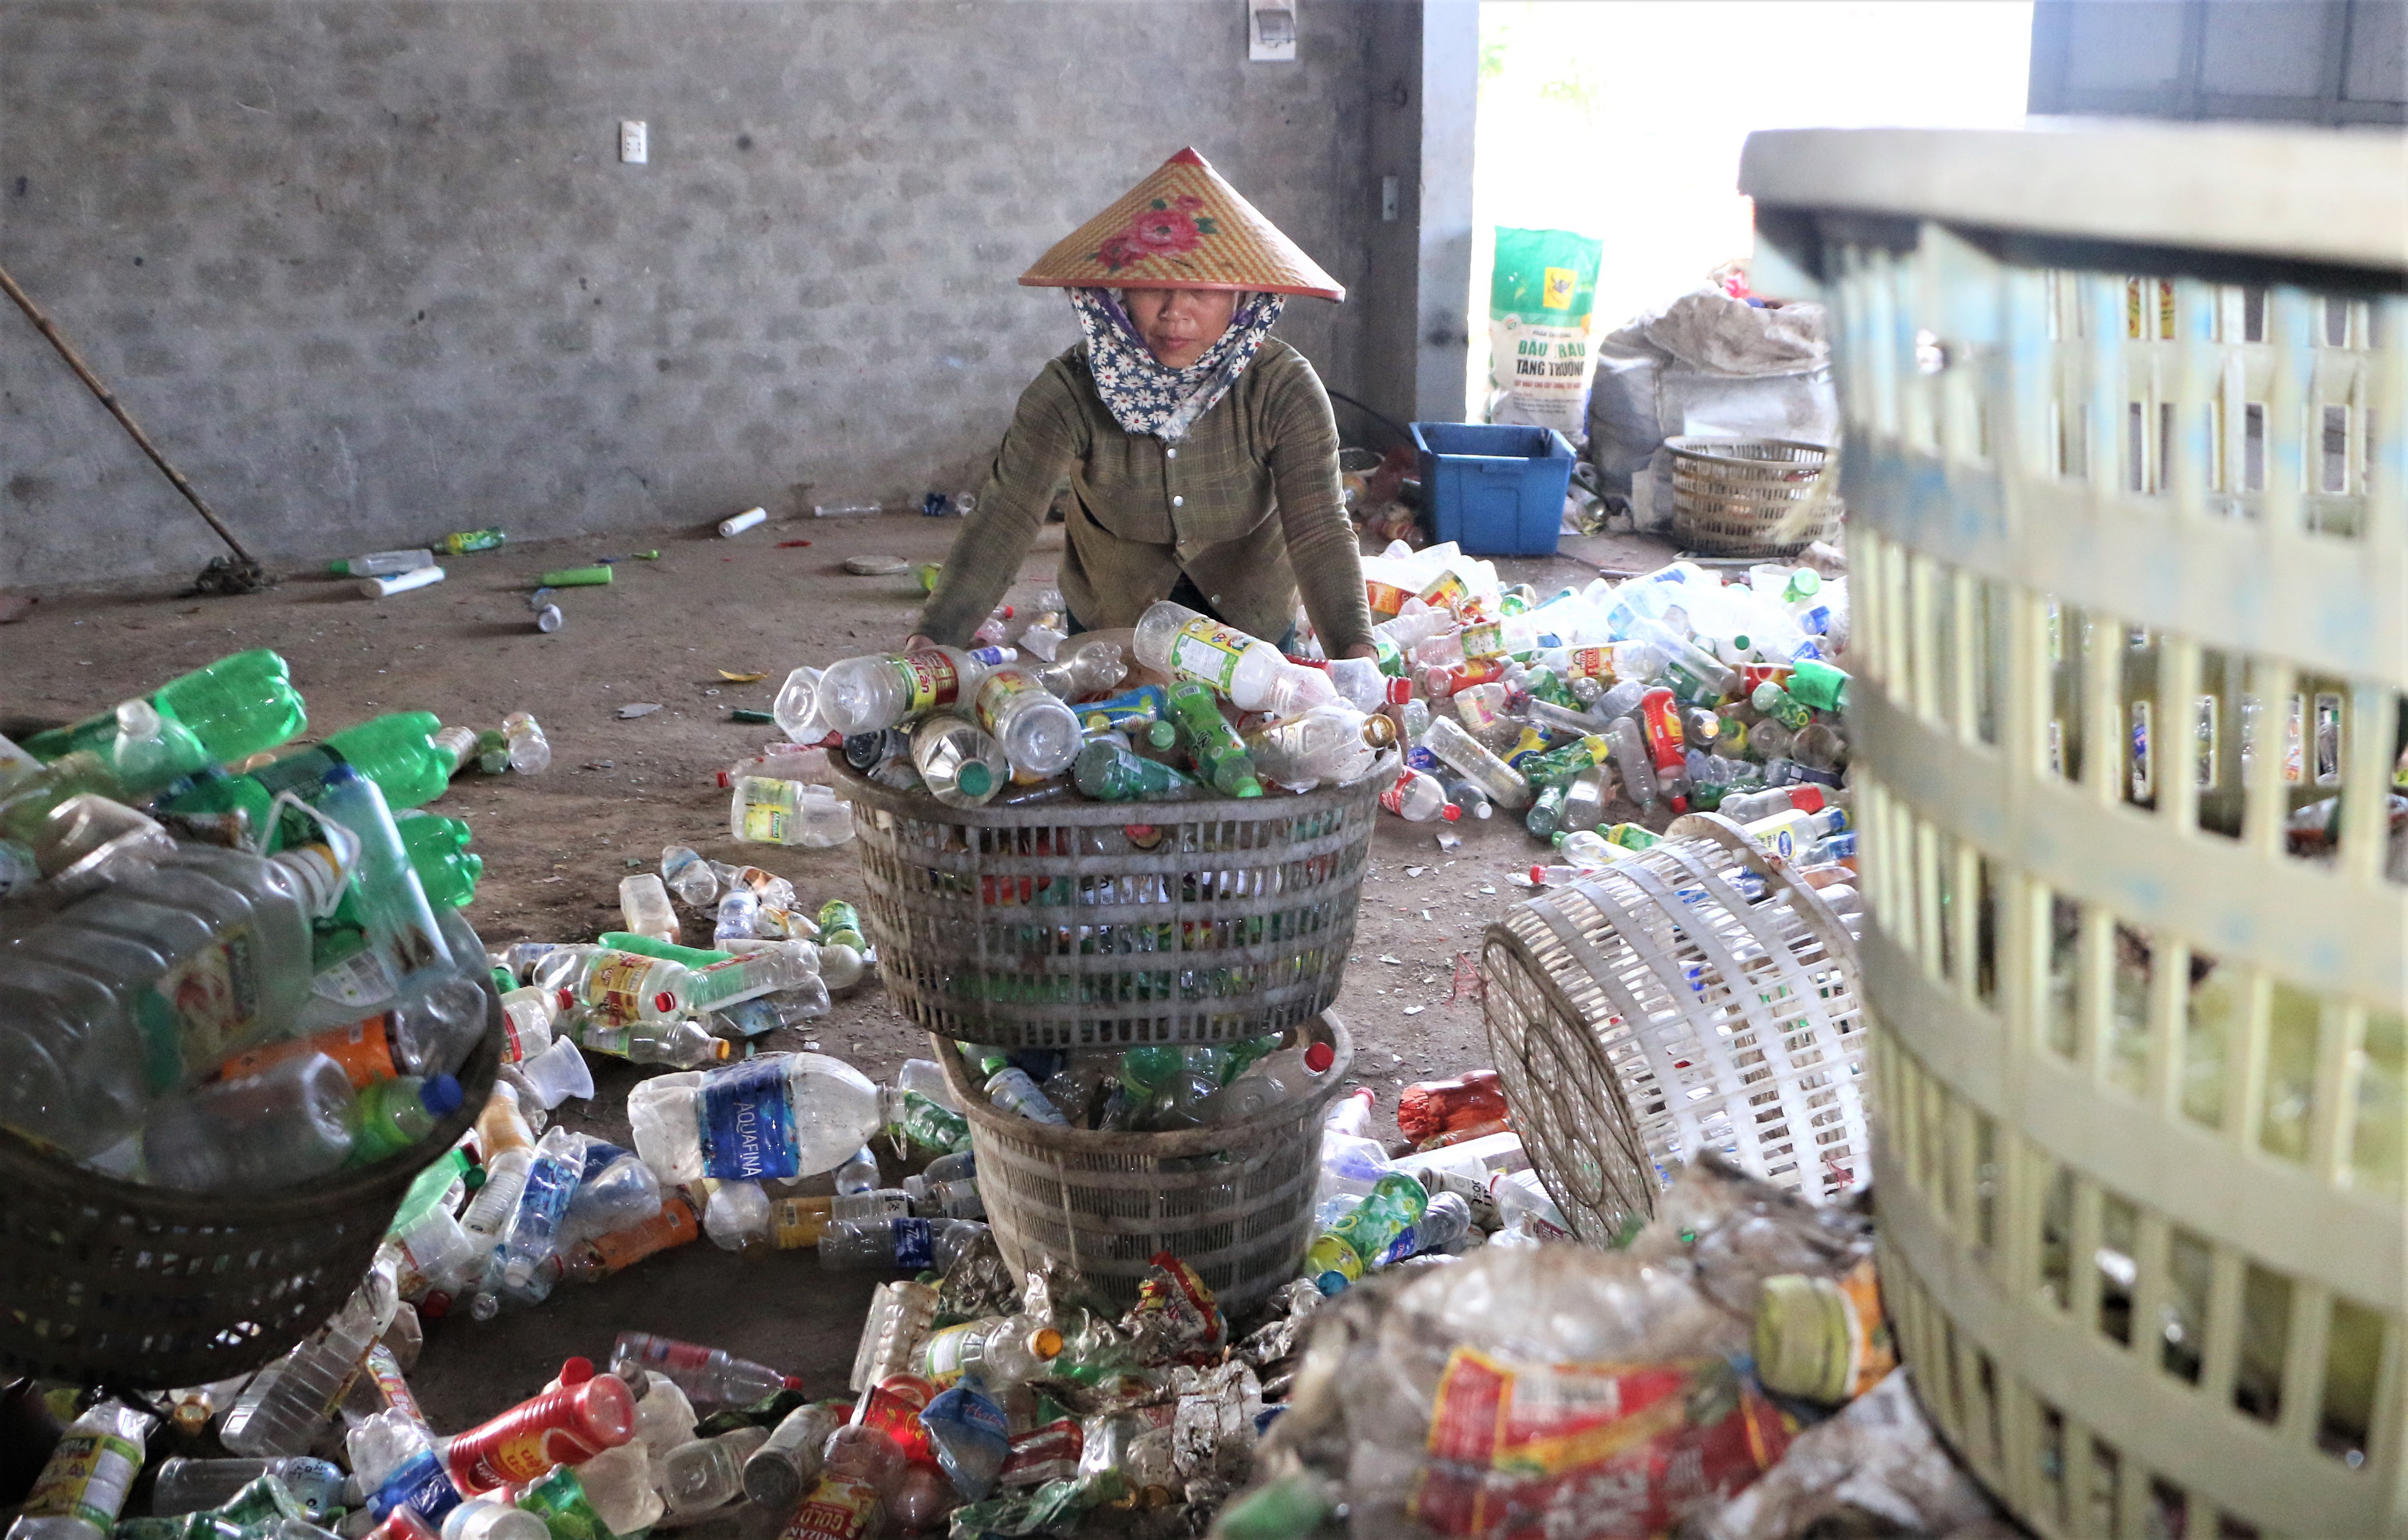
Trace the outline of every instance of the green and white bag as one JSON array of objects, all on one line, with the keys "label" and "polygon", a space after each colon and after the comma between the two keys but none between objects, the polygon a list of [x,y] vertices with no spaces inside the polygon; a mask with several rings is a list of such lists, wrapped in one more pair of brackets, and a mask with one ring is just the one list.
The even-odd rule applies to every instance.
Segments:
[{"label": "green and white bag", "polygon": [[1576,440],[1585,434],[1591,363],[1590,327],[1603,242],[1566,231],[1500,227],[1497,228],[1491,302],[1492,421],[1553,428]]}]

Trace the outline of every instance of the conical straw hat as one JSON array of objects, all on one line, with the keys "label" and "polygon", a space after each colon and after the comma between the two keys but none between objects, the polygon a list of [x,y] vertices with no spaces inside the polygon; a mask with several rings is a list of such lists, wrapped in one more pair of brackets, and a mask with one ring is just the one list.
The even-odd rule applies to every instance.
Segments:
[{"label": "conical straw hat", "polygon": [[1344,289],[1216,173],[1195,149],[1183,149],[1116,202],[1055,246],[1018,280],[1025,286],[1197,289],[1271,292],[1343,300]]}]

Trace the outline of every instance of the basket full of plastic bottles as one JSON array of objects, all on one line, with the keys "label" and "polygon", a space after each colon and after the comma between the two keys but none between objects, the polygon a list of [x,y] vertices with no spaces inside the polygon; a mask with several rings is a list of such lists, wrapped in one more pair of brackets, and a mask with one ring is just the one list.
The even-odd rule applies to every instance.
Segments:
[{"label": "basket full of plastic bottles", "polygon": [[[1262,1037],[1313,1018],[1336,998],[1354,931],[1357,900],[1393,726],[1341,697],[1330,672],[1287,660],[1271,645],[1167,601],[1147,612],[1133,639],[1138,661],[1169,682],[1068,704],[1124,679],[1116,651],[1092,677],[1063,684],[1042,670],[950,648],[844,660],[818,680],[816,714],[846,740],[846,763],[830,767],[860,842],[867,893],[862,911],[896,1005],[919,1025],[946,1038],[1023,1048],[1226,1042]],[[1228,718],[1268,718],[1243,736]],[[1082,667],[1098,643],[1070,655]]]},{"label": "basket full of plastic bottles", "polygon": [[[1335,1013],[1323,1012],[1283,1033],[1265,1033],[1244,1043],[1014,1053],[934,1041],[953,1097],[968,1121],[981,1198],[999,1248],[1016,1274],[1050,1264],[1069,1268],[1115,1304],[1133,1303],[1157,1255],[1168,1252],[1196,1271],[1226,1311],[1240,1312],[1294,1279],[1313,1236],[1324,1116],[1352,1070],[1352,1038]],[[1025,1065],[1037,1057],[1049,1060],[1042,1082]]]},{"label": "basket full of plastic bottles", "polygon": [[0,1114],[0,1370],[90,1383],[157,1386],[211,1383],[256,1369],[316,1329],[351,1297],[412,1182],[463,1134],[496,1079],[502,1015],[479,940],[457,912],[476,876],[452,821],[408,810],[439,793],[459,757],[431,740],[437,721],[419,712],[390,715],[238,774],[223,770],[287,741],[307,721],[281,658],[257,651],[222,660],[94,719],[0,748],[0,1054],[9,1065]]}]

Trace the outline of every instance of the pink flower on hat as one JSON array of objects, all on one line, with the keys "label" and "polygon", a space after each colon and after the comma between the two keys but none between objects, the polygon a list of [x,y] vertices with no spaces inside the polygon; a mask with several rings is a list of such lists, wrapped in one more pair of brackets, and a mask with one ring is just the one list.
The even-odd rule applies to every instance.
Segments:
[{"label": "pink flower on hat", "polygon": [[1194,217],[1192,210],[1203,207],[1203,199],[1191,194],[1179,197],[1174,204],[1156,198],[1150,209],[1140,212],[1125,231],[1103,241],[1095,254],[1111,271],[1151,257],[1179,255],[1196,249],[1203,237],[1218,233],[1212,219]]}]

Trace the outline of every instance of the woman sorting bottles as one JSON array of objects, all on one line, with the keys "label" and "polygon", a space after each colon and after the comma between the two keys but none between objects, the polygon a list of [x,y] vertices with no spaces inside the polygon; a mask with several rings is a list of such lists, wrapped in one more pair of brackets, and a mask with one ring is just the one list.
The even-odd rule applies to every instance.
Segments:
[{"label": "woman sorting bottles", "polygon": [[1068,632],[1132,626],[1152,603],[1167,598],[1291,651],[1298,595],[1328,657],[1375,655],[1356,539],[1344,511],[1332,407],[1317,374],[1298,352],[1268,335],[1290,294],[1341,300],[1344,290],[1236,192],[1192,149],[1185,149],[1023,274],[1022,285],[1067,289],[1085,340],[1051,361],[1027,388],[909,646],[966,645],[1010,583],[1065,476],[1072,495],[1059,580]]}]

